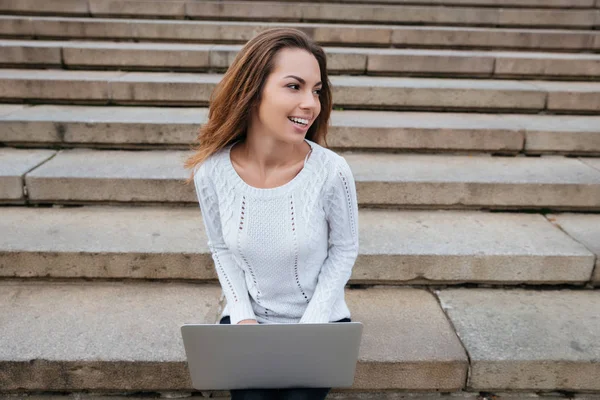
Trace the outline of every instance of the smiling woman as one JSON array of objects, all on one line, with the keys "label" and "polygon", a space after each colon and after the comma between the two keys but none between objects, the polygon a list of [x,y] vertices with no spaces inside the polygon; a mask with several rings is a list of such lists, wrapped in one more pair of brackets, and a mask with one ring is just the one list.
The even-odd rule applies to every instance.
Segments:
[{"label": "smiling woman", "polygon": [[[208,122],[200,129],[194,153],[184,165],[193,170],[190,180],[194,182],[210,248],[219,280],[227,301],[219,323],[244,324],[349,322],[351,314],[345,302],[344,291],[358,253],[358,209],[355,184],[351,170],[345,159],[326,148],[327,127],[332,107],[331,89],[327,75],[325,52],[303,32],[293,29],[272,29],[259,34],[244,46],[212,94]],[[330,388],[297,389],[231,390],[232,399],[324,399]]]},{"label": "smiling woman", "polygon": [[[277,28],[265,31],[250,40],[240,51],[211,95],[208,121],[200,130],[194,150],[194,154],[185,163],[186,168],[192,169],[209,157],[228,145],[249,138],[253,123],[258,130],[261,124],[269,128],[269,144],[275,141],[280,145],[288,145],[288,150],[302,144],[302,136],[320,145],[326,146],[327,127],[332,109],[332,96],[327,71],[326,55],[321,47],[317,45],[305,34],[299,30],[283,28]],[[296,123],[289,121],[288,117],[298,117],[307,120],[304,131],[289,137],[289,128],[283,130],[281,119],[286,119],[293,127],[302,128]],[[272,154],[272,149],[259,146],[266,153]],[[274,115],[265,119],[267,113]],[[193,180],[193,172],[188,181]]]},{"label": "smiling woman", "polygon": [[[313,55],[302,49],[284,48],[274,56],[274,69],[265,82],[257,112],[251,113],[247,129],[245,140],[231,149],[230,157],[237,172],[249,185],[261,188],[269,188],[279,186],[293,179],[303,167],[304,161],[312,149],[304,140],[310,127],[319,116],[321,111],[320,96],[322,85],[319,64]],[[294,75],[289,75],[289,71],[299,71]],[[291,148],[285,152],[285,147]]]}]

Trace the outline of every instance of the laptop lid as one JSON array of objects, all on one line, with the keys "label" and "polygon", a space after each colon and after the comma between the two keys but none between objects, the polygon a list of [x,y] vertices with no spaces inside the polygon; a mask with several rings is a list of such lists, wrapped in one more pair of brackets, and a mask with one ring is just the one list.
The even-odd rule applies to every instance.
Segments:
[{"label": "laptop lid", "polygon": [[219,390],[265,388],[349,387],[353,384],[363,325],[357,322],[318,324],[263,324],[255,325],[201,324],[186,324],[181,327],[183,340],[193,387],[199,390]]}]

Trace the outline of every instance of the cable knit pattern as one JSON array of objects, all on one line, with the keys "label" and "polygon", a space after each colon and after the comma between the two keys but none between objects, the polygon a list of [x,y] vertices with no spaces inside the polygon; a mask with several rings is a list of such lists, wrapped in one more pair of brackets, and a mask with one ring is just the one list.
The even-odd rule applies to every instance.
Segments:
[{"label": "cable knit pattern", "polygon": [[351,170],[344,158],[312,141],[305,140],[313,149],[302,170],[289,182],[276,188],[260,189],[246,184],[233,168],[230,157],[231,144],[210,157],[196,169],[194,180],[208,241],[219,280],[227,301],[221,317],[230,315],[233,325],[244,319],[256,319],[261,323],[323,323],[351,317],[344,298],[344,287],[349,279],[358,253],[358,210],[355,183]]}]

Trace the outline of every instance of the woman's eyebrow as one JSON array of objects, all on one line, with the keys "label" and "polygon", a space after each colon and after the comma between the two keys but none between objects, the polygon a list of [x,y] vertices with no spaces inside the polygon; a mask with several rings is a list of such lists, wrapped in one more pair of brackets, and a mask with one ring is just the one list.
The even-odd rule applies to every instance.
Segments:
[{"label": "woman's eyebrow", "polygon": [[[306,84],[305,80],[299,77],[293,75],[289,75],[285,77],[284,76],[284,80],[286,78],[293,78],[297,80],[302,84]],[[315,86],[323,85],[322,84],[322,82],[319,82],[314,85]]]}]

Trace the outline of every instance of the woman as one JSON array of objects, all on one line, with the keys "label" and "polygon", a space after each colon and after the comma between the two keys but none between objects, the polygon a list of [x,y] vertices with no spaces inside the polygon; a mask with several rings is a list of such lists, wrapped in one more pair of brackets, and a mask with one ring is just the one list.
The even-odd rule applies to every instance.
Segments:
[{"label": "woman", "polygon": [[[344,287],[349,279],[358,251],[358,212],[355,184],[350,168],[343,158],[325,147],[328,122],[332,107],[331,90],[327,75],[325,52],[303,32],[293,29],[272,29],[258,34],[243,47],[212,94],[208,122],[201,128],[195,153],[185,164],[194,171],[189,181],[194,180],[211,252],[227,304],[222,313],[220,323],[244,324],[271,323],[321,323],[350,321],[350,312],[344,300]],[[331,388],[305,389],[231,390],[232,399],[324,399]]]}]

